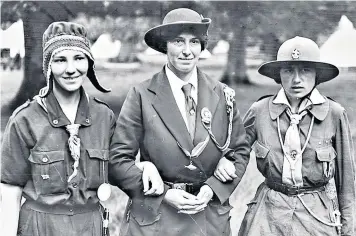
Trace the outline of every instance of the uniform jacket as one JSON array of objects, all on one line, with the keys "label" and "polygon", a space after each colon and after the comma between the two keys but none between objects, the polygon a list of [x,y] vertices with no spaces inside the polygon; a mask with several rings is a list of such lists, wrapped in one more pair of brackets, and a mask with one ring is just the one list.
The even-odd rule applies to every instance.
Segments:
[{"label": "uniform jacket", "polygon": [[[222,154],[211,140],[199,157],[193,161],[197,169],[191,171],[184,166],[189,164],[189,160],[178,146],[177,142],[186,150],[191,151],[195,145],[204,140],[209,135],[202,125],[200,112],[205,106],[212,112],[212,130],[220,144],[224,144],[227,136],[228,119],[222,84],[209,78],[198,69],[198,100],[196,116],[196,127],[194,141],[192,141],[183,119],[176,103],[164,69],[150,79],[132,88],[129,92],[123,106],[117,122],[117,130],[114,135],[111,151],[111,173],[117,173],[120,168],[125,165],[126,172],[134,173],[130,164],[137,154],[140,150],[141,161],[149,161],[155,164],[163,180],[178,183],[193,183],[208,184],[214,192],[215,198],[203,212],[191,216],[183,214],[177,214],[177,210],[163,202],[163,195],[159,197],[142,197],[142,189],[136,192],[137,186],[142,186],[141,177],[136,177],[137,183],[133,181],[128,185],[122,187],[132,199],[132,203],[130,207],[127,228],[123,228],[121,235],[229,235],[230,228],[228,222],[230,206],[228,202],[229,197],[241,179],[237,178],[232,182],[224,184],[214,177],[213,173],[220,159]],[[250,149],[246,141],[245,131],[238,110],[234,104],[233,130],[230,148],[234,149],[236,158],[247,160]],[[242,162],[236,165],[237,170],[243,171],[247,162]]]},{"label": "uniform jacket", "polygon": [[[343,235],[356,235],[355,226],[355,216],[356,212],[355,203],[355,163],[353,146],[348,119],[345,110],[337,103],[325,97],[325,103],[313,105],[305,117],[301,120],[299,125],[300,131],[301,145],[304,146],[306,140],[312,117],[314,116],[315,120],[313,125],[310,139],[302,156],[302,165],[303,187],[313,187],[326,185],[331,178],[335,177],[337,192],[341,214],[342,228]],[[280,116],[280,125],[282,140],[283,140],[290,121],[285,111],[288,106],[283,104],[273,104],[274,96],[263,99],[253,104],[247,113],[244,119],[248,142],[252,145],[256,155],[257,165],[258,169],[268,181],[282,183],[283,153],[278,137],[277,124],[276,119]],[[284,219],[280,221],[274,216],[276,225],[284,223],[289,226],[293,225],[293,222],[287,220],[297,216],[301,211],[310,216],[302,205],[299,204],[300,210],[297,206],[287,211],[274,212]],[[330,203],[325,194],[319,194],[309,201],[305,195],[305,200],[308,205],[312,207],[319,201],[324,204],[323,209],[316,209],[314,213],[323,215]],[[246,215],[245,218],[250,226],[242,225],[242,227],[255,227],[255,229],[248,230],[240,235],[256,235],[250,232],[257,232],[261,224],[253,223],[259,221],[249,219],[250,215]],[[255,204],[265,204],[258,202],[263,198],[257,193],[255,198],[250,205],[250,209]],[[334,232],[335,229],[322,225],[322,230],[328,230],[328,233]],[[295,221],[295,223],[302,222],[303,227],[308,224],[306,220],[300,219]],[[253,214],[255,218],[263,217],[257,209]],[[285,229],[284,234],[277,233],[274,235],[289,235]],[[330,216],[326,215],[325,221],[330,221]],[[309,229],[315,229],[318,227],[309,225]],[[330,235],[325,233],[319,232],[318,235]],[[267,194],[266,201],[272,197]],[[321,224],[312,217],[308,218]],[[283,205],[284,209],[290,208]],[[263,189],[260,193],[266,193]],[[269,228],[272,228],[270,220]],[[303,235],[301,229],[298,231]],[[279,202],[280,205],[285,203]]]}]

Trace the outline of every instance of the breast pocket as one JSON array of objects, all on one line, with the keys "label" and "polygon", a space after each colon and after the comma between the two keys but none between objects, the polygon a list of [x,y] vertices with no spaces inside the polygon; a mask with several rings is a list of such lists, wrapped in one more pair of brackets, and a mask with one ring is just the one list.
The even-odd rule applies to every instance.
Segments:
[{"label": "breast pocket", "polygon": [[335,168],[335,159],[337,155],[336,152],[332,146],[329,146],[325,147],[316,149],[316,155],[318,160],[318,164],[321,165],[319,169],[319,171],[321,175],[323,180],[327,181],[333,177],[334,176]]},{"label": "breast pocket", "polygon": [[52,194],[59,193],[63,193],[66,191],[67,183],[65,168],[64,157],[65,154],[64,151],[46,151],[48,152],[31,151],[29,158],[31,165],[32,177],[35,189],[37,194],[42,195]]},{"label": "breast pocket", "polygon": [[108,150],[94,149],[87,149],[89,159],[87,163],[86,173],[88,182],[88,187],[92,189],[95,189],[99,187],[101,183],[108,182],[108,166],[109,152]]}]

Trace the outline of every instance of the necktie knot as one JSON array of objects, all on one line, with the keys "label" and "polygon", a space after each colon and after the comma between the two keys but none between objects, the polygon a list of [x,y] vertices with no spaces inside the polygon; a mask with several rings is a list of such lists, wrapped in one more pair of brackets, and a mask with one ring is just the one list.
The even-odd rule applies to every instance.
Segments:
[{"label": "necktie knot", "polygon": [[182,85],[182,90],[185,96],[186,97],[192,96],[191,95],[192,85],[193,84],[189,83],[187,84],[183,86]]}]

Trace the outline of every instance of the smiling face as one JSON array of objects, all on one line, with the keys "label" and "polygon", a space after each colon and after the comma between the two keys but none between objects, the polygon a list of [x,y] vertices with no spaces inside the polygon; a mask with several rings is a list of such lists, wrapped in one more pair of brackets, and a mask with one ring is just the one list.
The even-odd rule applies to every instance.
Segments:
[{"label": "smiling face", "polygon": [[197,37],[192,34],[188,33],[182,33],[173,39],[167,42],[167,47],[168,67],[180,78],[184,77],[193,71],[194,67],[197,65],[201,51],[201,41]]},{"label": "smiling face", "polygon": [[54,89],[58,91],[68,92],[72,93],[78,91],[82,85],[86,77],[89,66],[89,62],[87,56],[83,53],[79,51],[71,50],[70,49],[61,51],[54,55],[53,59],[51,63],[51,68],[52,74],[54,78]]},{"label": "smiling face", "polygon": [[292,65],[286,66],[280,69],[281,83],[283,87],[288,98],[293,100],[300,99],[304,97],[310,93],[314,87],[316,82],[316,71],[313,67],[306,65],[301,64],[297,65]]}]

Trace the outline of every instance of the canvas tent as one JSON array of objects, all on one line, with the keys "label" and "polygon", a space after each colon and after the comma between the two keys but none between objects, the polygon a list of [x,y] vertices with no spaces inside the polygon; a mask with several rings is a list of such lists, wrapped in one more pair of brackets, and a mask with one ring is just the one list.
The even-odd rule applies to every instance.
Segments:
[{"label": "canvas tent", "polygon": [[321,60],[327,62],[331,63],[339,67],[356,67],[356,30],[354,27],[352,22],[344,15],[343,15],[340,20],[338,28],[326,41],[320,48],[321,54]]},{"label": "canvas tent", "polygon": [[111,58],[115,58],[119,55],[121,47],[121,43],[118,39],[113,41],[111,35],[107,33],[104,34],[100,35],[96,42],[92,45],[91,49],[93,56],[96,60],[101,60],[106,61]]},{"label": "canvas tent", "polygon": [[23,21],[20,18],[19,20],[11,25],[8,29],[4,30],[0,29],[0,43],[1,49],[9,49],[10,51],[10,57],[13,58],[18,54],[23,58],[25,54],[24,39]]}]

